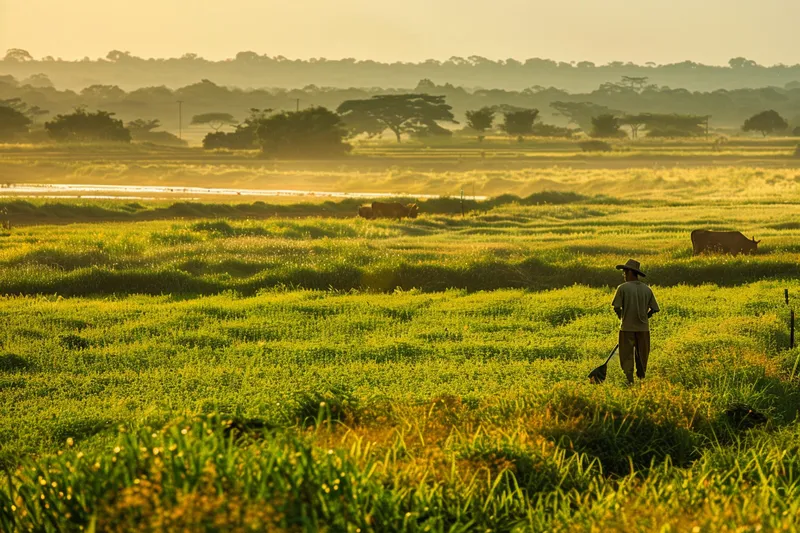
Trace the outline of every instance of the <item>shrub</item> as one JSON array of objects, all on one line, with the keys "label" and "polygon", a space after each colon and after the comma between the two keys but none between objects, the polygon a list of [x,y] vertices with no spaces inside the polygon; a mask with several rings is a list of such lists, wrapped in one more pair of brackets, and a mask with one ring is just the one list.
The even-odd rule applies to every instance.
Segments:
[{"label": "shrub", "polygon": [[578,143],[581,148],[583,152],[608,152],[612,151],[612,146],[608,142],[597,140],[589,140]]},{"label": "shrub", "polygon": [[347,132],[340,117],[336,114],[322,107],[314,107],[296,112],[285,112],[273,115],[260,121],[257,130],[258,140],[265,155],[275,157],[331,157],[344,155],[350,151],[352,146],[344,142]]},{"label": "shrub", "polygon": [[208,150],[217,149],[222,149],[241,150],[252,149],[256,147],[256,140],[252,129],[238,129],[233,132],[218,132],[208,133],[203,140],[203,147]]},{"label": "shrub", "polygon": [[574,130],[565,127],[561,127],[549,124],[540,123],[534,125],[532,129],[532,135],[544,137],[565,137],[567,138],[572,137]]}]

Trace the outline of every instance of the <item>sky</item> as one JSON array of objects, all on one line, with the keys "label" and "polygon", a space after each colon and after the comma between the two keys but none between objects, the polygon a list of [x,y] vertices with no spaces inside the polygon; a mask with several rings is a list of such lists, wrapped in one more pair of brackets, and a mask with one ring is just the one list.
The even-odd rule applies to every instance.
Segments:
[{"label": "sky", "polygon": [[233,57],[238,51],[251,50],[261,54],[305,59],[314,57],[371,59],[382,61],[414,61],[476,55],[494,59],[537,57],[562,61],[592,61],[599,64],[615,61],[669,63],[690,60],[708,64],[726,64],[731,57],[742,56],[766,65],[800,63],[800,33],[795,29],[800,16],[800,0],[338,0],[0,0],[0,55],[8,48],[23,48],[37,58],[49,55],[66,59],[99,58],[115,48],[142,57],[177,57],[189,52],[214,60]]}]

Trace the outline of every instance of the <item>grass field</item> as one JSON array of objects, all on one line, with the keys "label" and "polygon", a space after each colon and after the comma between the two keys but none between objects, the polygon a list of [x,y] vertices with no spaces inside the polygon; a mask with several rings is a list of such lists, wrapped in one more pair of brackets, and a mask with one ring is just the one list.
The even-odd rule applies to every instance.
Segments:
[{"label": "grass field", "polygon": [[[457,200],[427,200],[418,220],[369,221],[352,217],[358,202],[213,203],[5,199],[0,246],[0,462],[8,473],[0,486],[0,530],[233,531],[794,531],[800,518],[800,349],[789,349],[788,313],[800,291],[799,171],[783,161],[659,168],[606,166],[580,170],[518,163],[486,170],[452,161],[428,168],[419,160],[387,172],[371,161],[325,170],[324,163],[241,165],[239,182],[224,174],[219,162],[207,165],[203,182],[187,162],[185,182],[237,186],[282,182],[290,172],[337,176],[335,184],[390,192],[404,175],[421,175],[418,193],[461,186],[474,176],[480,193],[522,195],[468,203],[465,217]],[[604,385],[591,385],[586,378],[616,344],[617,322],[609,303],[621,276],[613,267],[630,257],[641,260],[663,310],[652,320],[653,347],[647,379],[628,389],[615,358]],[[102,163],[77,159],[39,164],[14,153],[0,160],[9,182],[81,183],[80,170]],[[692,256],[689,234],[695,228],[736,229],[762,240],[754,256]],[[154,161],[136,167],[154,180],[168,167],[180,173],[181,161]],[[123,171],[118,183],[140,184]],[[353,165],[374,165],[358,174]]]}]

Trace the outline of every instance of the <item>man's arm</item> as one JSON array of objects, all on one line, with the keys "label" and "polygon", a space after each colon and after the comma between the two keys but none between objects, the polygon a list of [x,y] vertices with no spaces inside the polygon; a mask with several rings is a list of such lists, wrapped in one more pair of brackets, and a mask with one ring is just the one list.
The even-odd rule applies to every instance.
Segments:
[{"label": "man's arm", "polygon": [[660,308],[656,300],[654,295],[651,290],[650,304],[649,302],[649,305],[648,318],[652,317],[654,314],[660,311]]},{"label": "man's arm", "polygon": [[623,304],[624,304],[622,291],[620,287],[622,286],[618,287],[612,302],[612,306],[616,314],[617,314],[618,318],[622,318]]}]

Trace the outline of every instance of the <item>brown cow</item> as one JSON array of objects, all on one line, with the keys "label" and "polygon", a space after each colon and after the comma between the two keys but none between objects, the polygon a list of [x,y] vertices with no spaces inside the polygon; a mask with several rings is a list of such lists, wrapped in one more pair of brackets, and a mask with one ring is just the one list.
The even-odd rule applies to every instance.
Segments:
[{"label": "brown cow", "polygon": [[372,207],[368,206],[361,206],[358,210],[358,216],[366,219],[370,219],[374,218],[373,213]]},{"label": "brown cow", "polygon": [[757,241],[753,238],[748,240],[741,232],[734,231],[728,232],[719,232],[704,230],[694,230],[691,234],[694,256],[706,252],[715,252],[728,253],[733,255],[744,254],[754,254],[757,250],[757,246],[761,241]]},{"label": "brown cow", "polygon": [[417,204],[411,204],[403,205],[399,203],[393,203],[373,202],[371,207],[372,209],[373,218],[397,218],[398,220],[405,217],[412,218],[417,218],[418,212],[418,208]]}]

